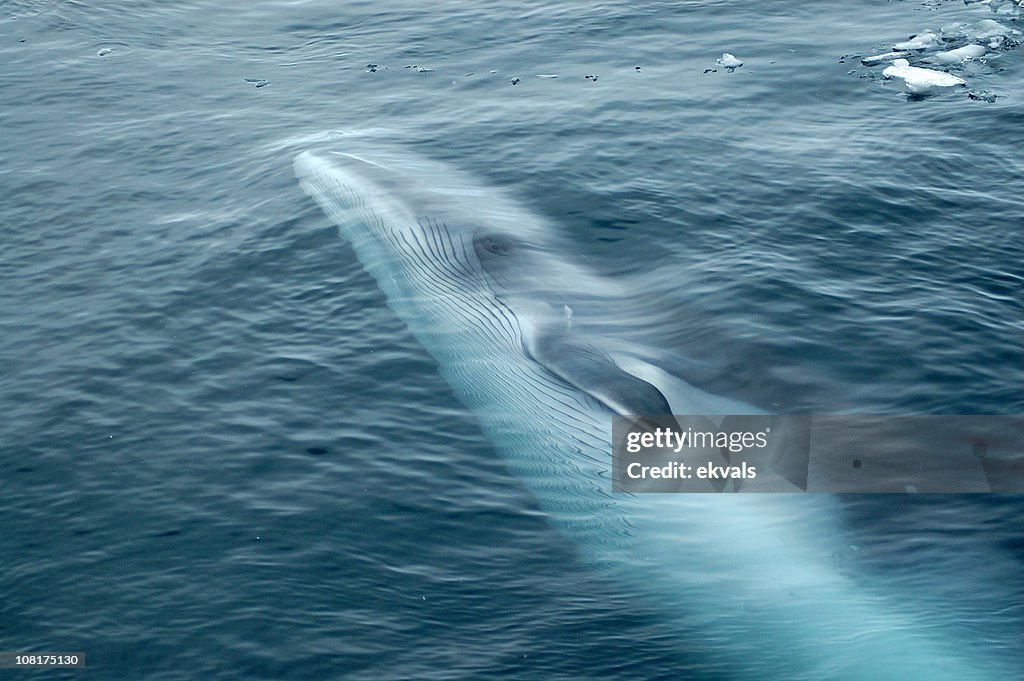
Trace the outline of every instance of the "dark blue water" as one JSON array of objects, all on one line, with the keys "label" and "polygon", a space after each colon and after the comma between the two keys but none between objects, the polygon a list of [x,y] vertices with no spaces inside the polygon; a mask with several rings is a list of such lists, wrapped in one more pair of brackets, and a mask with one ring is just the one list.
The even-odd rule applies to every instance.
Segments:
[{"label": "dark blue water", "polygon": [[[858,61],[914,34],[993,18],[1013,30],[1018,14],[954,2],[767,3],[353,3],[75,2],[9,0],[0,7],[0,407],[0,650],[81,650],[88,656],[84,672],[16,672],[30,678],[245,679],[717,679],[687,655],[686,641],[609,580],[589,570],[512,475],[332,226],[294,181],[291,158],[330,131],[370,128],[501,187],[563,230],[584,262],[603,275],[641,280],[650,292],[648,343],[720,366],[706,387],[781,412],[1024,414],[1024,218],[1021,99],[1024,65],[1012,35],[984,59],[952,68],[968,85],[920,99]],[[1023,557],[1022,501],[1015,497],[863,497],[844,501],[852,571],[891,578],[911,602],[957,613],[963,636],[1019,660],[1024,602]],[[745,61],[732,73],[715,64],[725,50]]]}]

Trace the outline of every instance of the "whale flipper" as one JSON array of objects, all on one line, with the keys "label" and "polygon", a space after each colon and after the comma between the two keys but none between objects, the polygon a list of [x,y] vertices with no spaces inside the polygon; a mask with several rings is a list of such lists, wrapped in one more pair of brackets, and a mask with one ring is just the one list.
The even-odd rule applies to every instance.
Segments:
[{"label": "whale flipper", "polygon": [[563,337],[529,349],[531,357],[561,379],[597,400],[621,416],[667,416],[672,414],[672,409],[666,397],[652,384],[620,368],[608,354],[589,343]]}]

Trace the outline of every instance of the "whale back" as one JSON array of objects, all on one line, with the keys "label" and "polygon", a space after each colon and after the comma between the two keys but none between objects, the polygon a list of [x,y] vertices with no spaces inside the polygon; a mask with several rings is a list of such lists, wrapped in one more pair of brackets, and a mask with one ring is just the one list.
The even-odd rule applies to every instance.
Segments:
[{"label": "whale back", "polygon": [[383,146],[360,150],[303,152],[293,164],[301,186],[334,222],[385,295],[390,306],[434,359],[458,398],[474,412],[495,448],[560,530],[576,542],[583,560],[629,588],[641,602],[664,610],[705,662],[732,678],[756,678],[764,681],[901,679],[905,681],[969,681],[1012,677],[999,662],[947,639],[902,610],[897,599],[862,586],[837,569],[834,556],[843,549],[835,499],[826,495],[611,494],[611,417],[642,410],[700,415],[758,414],[754,407],[700,390],[658,367],[654,350],[607,342],[592,330],[602,328],[574,311],[623,294],[620,285],[603,279],[568,257],[549,224],[497,190],[439,163]]}]

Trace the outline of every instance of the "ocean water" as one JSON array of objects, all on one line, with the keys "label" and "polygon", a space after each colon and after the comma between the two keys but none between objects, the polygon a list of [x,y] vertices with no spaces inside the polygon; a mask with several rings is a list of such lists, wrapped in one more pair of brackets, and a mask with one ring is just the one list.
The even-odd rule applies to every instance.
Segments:
[{"label": "ocean water", "polygon": [[[505,464],[324,214],[298,187],[291,162],[298,152],[363,129],[477,176],[551,221],[593,271],[647,290],[643,341],[717,367],[704,387],[782,413],[1024,414],[1024,217],[1021,100],[1024,52],[1011,32],[991,47],[981,20],[1024,31],[1015,9],[957,2],[516,2],[102,2],[6,0],[0,7],[0,578],[0,651],[85,651],[86,670],[15,672],[30,678],[165,679],[719,679],[718,668],[689,653],[688,639],[619,585],[588,567]],[[863,496],[841,499],[849,549],[835,559],[854,575],[891,585],[915,612],[932,613],[968,646],[985,647],[1024,669],[1024,504],[1018,496]],[[981,40],[987,57],[949,68],[967,85],[919,98],[860,61],[916,34],[942,30],[948,47]],[[744,61],[731,72],[715,62],[725,51]],[[921,66],[938,48],[910,55]]]}]

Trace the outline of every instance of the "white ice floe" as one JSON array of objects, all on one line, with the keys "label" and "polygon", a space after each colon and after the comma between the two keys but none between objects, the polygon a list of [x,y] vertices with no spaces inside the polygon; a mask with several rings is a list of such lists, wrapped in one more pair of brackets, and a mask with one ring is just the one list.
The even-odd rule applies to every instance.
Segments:
[{"label": "white ice floe", "polygon": [[930,94],[943,88],[965,85],[965,80],[948,73],[917,67],[910,66],[906,59],[897,59],[889,66],[884,69],[883,74],[886,78],[893,78],[902,79],[908,92],[919,95]]},{"label": "white ice floe", "polygon": [[961,23],[943,27],[941,31],[943,40],[947,42],[955,42],[961,40],[965,40],[972,43],[986,44],[989,49],[999,49],[1005,47],[1012,46],[1013,41],[1018,40],[1023,33],[1018,30],[991,19],[985,19],[972,24]]},{"label": "white ice floe", "polygon": [[980,21],[975,24],[971,33],[972,39],[983,41],[988,40],[988,46],[994,49],[999,47],[1013,36],[1020,36],[1021,32],[990,19],[986,19]]},{"label": "white ice floe", "polygon": [[915,50],[926,49],[935,46],[939,40],[939,36],[933,32],[929,31],[912,37],[906,41],[896,43],[893,47],[894,50]]},{"label": "white ice floe", "polygon": [[997,12],[1004,6],[1008,6],[1012,8],[1024,8],[1024,0],[964,0],[965,4],[979,4],[988,5],[992,11]]},{"label": "white ice floe", "polygon": [[929,62],[934,62],[951,65],[958,64],[971,60],[980,58],[986,54],[986,48],[982,46],[974,44],[970,44],[958,48],[933,54],[928,59]]},{"label": "white ice floe", "polygon": [[985,19],[975,23],[973,33],[976,38],[983,38],[999,36],[1005,36],[1020,32],[991,19]]},{"label": "white ice floe", "polygon": [[909,56],[909,52],[903,51],[897,51],[881,54],[868,56],[861,59],[861,63],[867,66],[873,66],[886,61],[890,61]]},{"label": "white ice floe", "polygon": [[731,70],[739,67],[743,65],[743,62],[732,54],[725,52],[717,61],[717,63],[726,68]]}]

